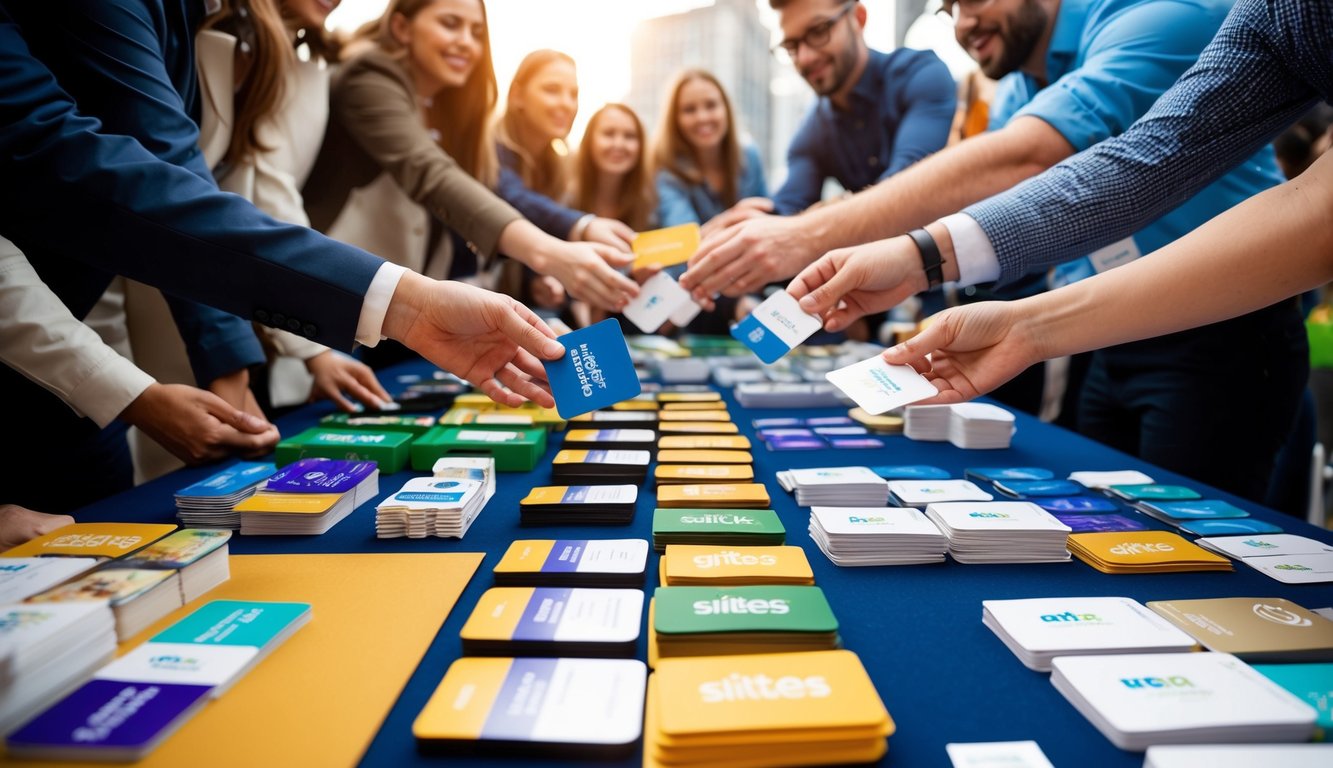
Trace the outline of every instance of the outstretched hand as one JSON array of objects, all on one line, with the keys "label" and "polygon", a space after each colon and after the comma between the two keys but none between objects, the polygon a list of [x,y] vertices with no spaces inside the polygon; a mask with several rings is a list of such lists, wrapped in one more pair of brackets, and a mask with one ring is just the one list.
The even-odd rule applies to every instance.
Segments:
[{"label": "outstretched hand", "polygon": [[915,245],[905,236],[831,251],[800,272],[787,287],[787,291],[798,301],[805,312],[825,318],[825,329],[831,331],[843,330],[860,317],[889,309],[928,287]]}]

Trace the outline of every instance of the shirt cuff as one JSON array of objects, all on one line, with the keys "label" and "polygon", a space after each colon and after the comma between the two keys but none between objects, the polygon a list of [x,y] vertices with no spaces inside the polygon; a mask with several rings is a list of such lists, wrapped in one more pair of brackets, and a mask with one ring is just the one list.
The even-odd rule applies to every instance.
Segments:
[{"label": "shirt cuff", "polygon": [[957,284],[964,287],[998,280],[1001,272],[996,252],[985,232],[973,218],[963,213],[957,213],[945,217],[939,221],[948,231],[952,241],[959,274]]},{"label": "shirt cuff", "polygon": [[397,285],[407,269],[401,265],[385,262],[380,266],[370,284],[364,298],[356,333],[355,340],[365,346],[374,347],[385,337],[381,335],[383,323],[391,300]]},{"label": "shirt cuff", "polygon": [[105,427],[115,419],[150,386],[156,382],[153,377],[140,369],[129,360],[113,352],[108,348],[104,361],[64,398],[75,411],[91,419],[100,427]]}]

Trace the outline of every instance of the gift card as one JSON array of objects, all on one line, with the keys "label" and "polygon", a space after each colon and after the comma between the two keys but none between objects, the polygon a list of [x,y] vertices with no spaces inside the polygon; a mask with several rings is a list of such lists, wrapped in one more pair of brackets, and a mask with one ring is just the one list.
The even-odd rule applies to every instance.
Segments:
[{"label": "gift card", "polygon": [[679,309],[686,305],[693,305],[690,294],[681,287],[672,276],[664,272],[660,272],[641,285],[639,294],[624,307],[623,312],[624,316],[645,333],[654,333]]},{"label": "gift card", "polygon": [[870,358],[843,368],[826,373],[825,378],[853,400],[858,406],[871,415],[879,415],[893,409],[937,395],[938,389],[910,366],[889,364],[880,355]]},{"label": "gift card", "polygon": [[668,267],[687,262],[697,250],[700,240],[700,229],[697,223],[690,223],[638,233],[631,244],[631,248],[636,257],[631,268],[636,270],[654,265]]},{"label": "gift card", "polygon": [[559,361],[543,361],[559,416],[565,419],[605,407],[640,394],[641,386],[619,323],[613,319],[608,319],[558,338],[565,348],[565,355]]},{"label": "gift card", "polygon": [[753,351],[760,360],[770,364],[775,362],[819,330],[823,324],[822,320],[801,310],[796,300],[787,291],[778,291],[763,302],[748,316],[731,329],[731,335]]}]

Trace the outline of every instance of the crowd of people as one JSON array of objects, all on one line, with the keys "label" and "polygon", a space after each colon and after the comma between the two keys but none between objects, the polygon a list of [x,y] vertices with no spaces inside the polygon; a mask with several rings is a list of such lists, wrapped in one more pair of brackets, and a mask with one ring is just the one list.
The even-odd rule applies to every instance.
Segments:
[{"label": "crowd of people", "polygon": [[[917,293],[947,309],[919,336],[885,355],[929,373],[946,401],[987,393],[1036,413],[1064,404],[1063,422],[1107,444],[1255,501],[1271,494],[1278,454],[1294,442],[1309,371],[1303,319],[1293,296],[1330,279],[1330,162],[1313,150],[1329,143],[1303,116],[1333,92],[1333,1],[1230,0],[943,0],[959,40],[995,88],[978,111],[973,77],[960,92],[940,58],[924,50],[873,51],[863,37],[868,8],[855,0],[770,0],[783,34],[773,52],[791,63],[818,97],[789,144],[783,183],[771,186],[721,81],[706,69],[686,68],[662,88],[661,122],[650,130],[626,104],[598,105],[576,149],[564,151],[579,108],[577,61],[564,51],[532,51],[500,95],[484,0],[390,0],[382,16],[345,37],[325,30],[332,3],[315,0],[0,0],[0,301],[7,309],[1,353],[25,448],[7,471],[0,543],[66,521],[61,514],[133,485],[129,425],[188,463],[267,453],[277,442],[278,391],[328,398],[344,409],[377,408],[390,398],[375,370],[418,353],[503,402],[551,402],[539,363],[563,352],[535,308],[580,325],[621,310],[652,271],[629,272],[635,233],[694,221],[704,228],[699,252],[674,274],[706,310],[685,331],[723,333],[763,290],[785,287],[831,331],[867,338],[881,315]],[[184,381],[162,381],[140,369],[106,327],[128,327],[136,307],[107,300],[116,275],[160,288],[173,322],[152,322],[131,344],[178,349]],[[1294,122],[1308,134],[1281,170],[1270,142]],[[820,200],[829,178],[850,194]]]}]

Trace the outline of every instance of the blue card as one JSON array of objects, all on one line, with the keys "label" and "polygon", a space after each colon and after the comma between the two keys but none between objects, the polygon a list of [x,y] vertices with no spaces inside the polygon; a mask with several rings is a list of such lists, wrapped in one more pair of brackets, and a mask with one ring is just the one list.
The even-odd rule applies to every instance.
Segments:
[{"label": "blue card", "polygon": [[11,755],[20,753],[54,751],[68,759],[80,759],[80,753],[87,752],[87,759],[97,759],[100,754],[123,763],[136,759],[173,731],[182,719],[207,700],[212,686],[129,682],[96,679],[84,684],[6,738]]},{"label": "blue card", "polygon": [[1193,520],[1180,523],[1179,529],[1188,533],[1201,536],[1221,536],[1281,533],[1283,529],[1275,525],[1252,518],[1240,518],[1236,519],[1206,520]]},{"label": "blue card", "polygon": [[883,465],[871,467],[872,471],[883,479],[890,480],[906,479],[915,480],[933,480],[950,479],[951,475],[944,469],[928,465]]},{"label": "blue card", "polygon": [[1149,513],[1154,513],[1158,516],[1174,520],[1217,519],[1242,518],[1249,517],[1248,512],[1228,502],[1217,500],[1197,500],[1193,501],[1172,501],[1140,502],[1139,506]]},{"label": "blue card", "polygon": [[1033,500],[1037,505],[1052,513],[1090,513],[1113,512],[1118,509],[1116,504],[1105,498],[1078,496],[1074,497],[1038,497]]},{"label": "blue card", "polygon": [[990,482],[1014,480],[1019,481],[1027,480],[1031,481],[1050,480],[1054,478],[1054,473],[1047,469],[1032,467],[983,467],[965,469],[964,478],[971,480],[981,480]]},{"label": "blue card", "polygon": [[824,437],[837,436],[845,437],[869,435],[869,430],[861,426],[820,426],[818,427],[813,427],[813,432]]},{"label": "blue card", "polygon": [[777,291],[762,303],[748,316],[731,328],[731,335],[754,352],[761,361],[767,364],[775,362],[822,327],[822,320],[801,310],[796,300],[787,291]]},{"label": "blue card", "polygon": [[1084,490],[1084,486],[1067,480],[1007,480],[994,482],[994,487],[1000,492],[1016,498],[1037,497],[1059,497],[1076,496]]},{"label": "blue card", "polygon": [[1131,531],[1145,530],[1147,526],[1140,522],[1125,516],[1117,514],[1083,514],[1055,513],[1054,517],[1071,528],[1072,533]]},{"label": "blue card", "polygon": [[833,448],[842,450],[865,449],[878,449],[886,447],[886,443],[882,438],[868,436],[864,437],[844,437],[830,436],[825,438]]},{"label": "blue card", "polygon": [[761,440],[768,441],[784,438],[812,438],[816,436],[812,430],[804,428],[769,428],[767,429],[761,429],[756,432],[756,436]]},{"label": "blue card", "polygon": [[238,462],[206,478],[176,492],[176,496],[195,497],[223,497],[230,496],[251,487],[273,475],[277,468],[273,463]]},{"label": "blue card", "polygon": [[267,491],[294,493],[344,493],[351,490],[377,470],[377,463],[372,461],[354,461],[323,458],[305,458],[285,466],[268,480],[265,487]]},{"label": "blue card", "polygon": [[566,419],[606,407],[639,395],[642,389],[630,355],[630,351],[618,322],[614,319],[608,319],[588,327],[560,336],[558,340],[565,346],[566,355],[558,361],[543,361],[559,416]]},{"label": "blue card", "polygon": [[857,422],[849,417],[843,416],[833,416],[829,417],[810,417],[805,419],[806,426],[813,427],[848,427],[857,426]]}]

